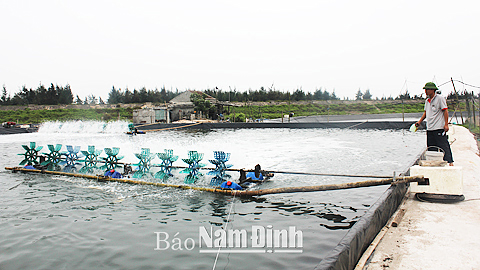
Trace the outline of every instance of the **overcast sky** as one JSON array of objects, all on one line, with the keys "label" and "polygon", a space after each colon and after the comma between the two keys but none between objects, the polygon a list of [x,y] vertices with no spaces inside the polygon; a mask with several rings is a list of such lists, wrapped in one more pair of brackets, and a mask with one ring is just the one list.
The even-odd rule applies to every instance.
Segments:
[{"label": "overcast sky", "polygon": [[[412,94],[421,94],[424,83],[432,80],[440,85],[451,78],[480,87],[480,1],[336,1],[332,0],[266,1],[257,0],[227,1],[194,0],[190,1],[134,1],[104,0],[86,1],[0,0],[0,85],[4,85],[12,96],[24,86],[35,89],[40,84],[70,85],[74,94],[83,98],[92,94],[105,100],[113,86],[123,89],[155,88],[204,90],[217,87],[225,91],[231,88],[240,91],[273,87],[278,90],[293,91],[300,87],[307,93],[319,88],[353,99],[358,90],[369,90],[374,97],[395,97],[407,90]],[[451,84],[446,84],[441,90],[449,93],[452,89]],[[478,88],[466,87],[478,93]],[[463,86],[458,84],[457,89],[463,90]]]}]

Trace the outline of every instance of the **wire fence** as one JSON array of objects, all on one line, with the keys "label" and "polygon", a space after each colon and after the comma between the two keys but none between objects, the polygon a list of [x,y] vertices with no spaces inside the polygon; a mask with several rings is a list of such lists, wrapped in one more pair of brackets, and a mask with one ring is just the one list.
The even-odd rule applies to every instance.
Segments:
[{"label": "wire fence", "polygon": [[454,101],[454,111],[451,117],[450,122],[454,119],[458,125],[459,124],[465,125],[468,129],[477,134],[480,134],[480,100],[473,91],[471,92],[464,91],[462,95],[462,99],[458,99]]}]

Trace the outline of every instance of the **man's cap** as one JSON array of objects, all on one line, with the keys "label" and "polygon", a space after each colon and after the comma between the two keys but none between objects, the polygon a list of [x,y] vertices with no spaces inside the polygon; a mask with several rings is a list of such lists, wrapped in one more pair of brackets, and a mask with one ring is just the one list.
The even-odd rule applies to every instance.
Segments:
[{"label": "man's cap", "polygon": [[435,83],[431,82],[427,82],[423,88],[423,89],[428,90],[438,90],[437,85],[436,87]]}]

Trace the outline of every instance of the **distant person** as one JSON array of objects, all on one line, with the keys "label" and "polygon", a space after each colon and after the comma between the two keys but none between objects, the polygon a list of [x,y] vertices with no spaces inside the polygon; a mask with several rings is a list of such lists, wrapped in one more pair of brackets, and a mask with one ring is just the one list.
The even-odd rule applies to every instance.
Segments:
[{"label": "distant person", "polygon": [[246,174],[246,178],[249,178],[253,180],[264,180],[264,178],[262,172],[261,167],[258,163],[255,167],[255,170],[253,172],[249,172]]},{"label": "distant person", "polygon": [[427,133],[427,147],[429,148],[435,146],[444,150],[444,160],[448,162],[450,166],[453,166],[453,159],[450,146],[448,139],[447,133],[449,129],[448,122],[448,109],[446,99],[442,96],[436,93],[438,89],[434,82],[427,82],[423,88],[427,96],[427,100],[425,101],[424,112],[419,121],[414,124],[418,127],[424,119],[426,119]]},{"label": "distant person", "polygon": [[262,170],[260,165],[258,163],[255,167],[254,171],[249,171],[247,174],[244,169],[240,169],[240,177],[238,181],[238,183],[241,187],[246,188],[254,184],[255,183],[259,183],[263,182],[268,179],[268,178],[273,177],[273,173],[265,172],[267,171]]},{"label": "distant person", "polygon": [[131,166],[127,164],[125,164],[124,167],[124,173],[121,175],[125,176],[129,175],[127,174],[133,173],[133,170]]}]

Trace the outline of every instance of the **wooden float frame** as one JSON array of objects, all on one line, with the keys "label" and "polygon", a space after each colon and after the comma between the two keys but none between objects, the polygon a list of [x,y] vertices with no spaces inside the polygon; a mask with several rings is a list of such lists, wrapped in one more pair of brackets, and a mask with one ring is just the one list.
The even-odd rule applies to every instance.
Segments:
[{"label": "wooden float frame", "polygon": [[20,167],[5,167],[6,170],[10,170],[13,172],[22,172],[39,173],[55,175],[60,175],[74,177],[91,179],[103,182],[107,181],[141,185],[146,185],[162,187],[168,187],[184,189],[190,189],[234,196],[239,197],[245,197],[258,196],[270,194],[289,193],[322,191],[346,189],[385,185],[389,185],[411,182],[423,182],[426,180],[422,175],[414,176],[405,176],[397,178],[389,178],[374,180],[368,180],[364,181],[335,184],[331,184],[315,186],[289,187],[254,190],[237,190],[218,188],[219,187],[212,188],[195,186],[150,182],[142,181],[125,178],[112,178],[99,175],[91,175],[54,171],[31,169],[27,169]]}]

